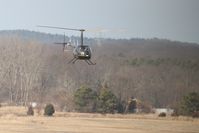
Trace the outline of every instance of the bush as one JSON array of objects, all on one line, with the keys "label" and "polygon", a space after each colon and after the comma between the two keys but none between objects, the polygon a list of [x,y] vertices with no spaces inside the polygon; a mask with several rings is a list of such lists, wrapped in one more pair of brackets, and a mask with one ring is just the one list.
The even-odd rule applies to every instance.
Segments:
[{"label": "bush", "polygon": [[47,104],[44,110],[44,115],[47,116],[52,116],[55,112],[54,106],[51,104]]},{"label": "bush", "polygon": [[32,116],[34,115],[34,111],[32,106],[29,106],[28,108],[27,115]]},{"label": "bush", "polygon": [[135,97],[131,97],[128,101],[125,112],[128,113],[135,113],[136,112],[137,104],[137,100],[135,99],[133,98]]},{"label": "bush", "polygon": [[148,103],[144,102],[140,102],[139,105],[138,105],[141,110],[142,113],[151,113],[152,111],[152,106]]},{"label": "bush", "polygon": [[199,111],[195,112],[192,114],[193,119],[194,118],[199,118]]},{"label": "bush", "polygon": [[76,91],[74,95],[74,99],[76,107],[77,110],[81,112],[94,112],[95,110],[96,100],[97,96],[96,92],[91,89],[91,88],[82,87]]},{"label": "bush", "polygon": [[173,108],[173,112],[171,114],[172,117],[176,117],[180,116],[180,106],[178,101],[177,103],[173,104],[174,105],[170,107]]},{"label": "bush", "polygon": [[171,115],[173,117],[178,117],[179,116],[178,112],[174,111]]},{"label": "bush", "polygon": [[199,93],[193,92],[191,93],[187,94],[189,95],[184,96],[183,100],[181,104],[181,111],[183,115],[187,115],[191,116],[194,112],[198,112],[199,110]]},{"label": "bush", "polygon": [[99,97],[98,95],[97,106],[97,111],[100,113],[114,113],[116,111],[117,107],[118,100],[117,99],[115,95],[110,91],[106,89],[102,89],[100,92]]},{"label": "bush", "polygon": [[166,113],[164,112],[162,112],[157,116],[162,117],[166,117]]},{"label": "bush", "polygon": [[116,108],[117,108],[117,113],[124,113],[125,111],[125,102],[123,101],[119,101]]}]

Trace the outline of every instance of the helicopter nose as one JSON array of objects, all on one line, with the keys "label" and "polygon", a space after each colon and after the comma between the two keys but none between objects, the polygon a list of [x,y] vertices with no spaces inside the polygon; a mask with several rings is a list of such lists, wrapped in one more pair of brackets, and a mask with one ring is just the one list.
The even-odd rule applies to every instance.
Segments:
[{"label": "helicopter nose", "polygon": [[84,55],[85,55],[85,52],[82,52],[79,54]]}]

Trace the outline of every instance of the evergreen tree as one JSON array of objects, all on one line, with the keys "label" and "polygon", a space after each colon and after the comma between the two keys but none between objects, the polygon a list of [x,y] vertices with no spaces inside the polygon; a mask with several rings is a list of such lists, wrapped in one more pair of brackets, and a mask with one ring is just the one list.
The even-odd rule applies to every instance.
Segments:
[{"label": "evergreen tree", "polygon": [[101,113],[115,113],[113,112],[117,109],[117,105],[118,101],[117,98],[111,91],[106,89],[102,89],[100,92],[99,97],[98,95],[97,106],[97,111]]},{"label": "evergreen tree", "polygon": [[182,114],[187,115],[194,115],[192,114],[199,111],[199,93],[193,92],[191,93],[187,94],[189,95],[184,96],[182,103],[181,110],[182,108],[181,112],[182,110]]},{"label": "evergreen tree", "polygon": [[95,110],[96,101],[97,95],[95,91],[94,91],[90,88],[84,87],[79,88],[75,93],[74,96],[75,104],[77,108],[78,111],[83,112],[94,112]]}]

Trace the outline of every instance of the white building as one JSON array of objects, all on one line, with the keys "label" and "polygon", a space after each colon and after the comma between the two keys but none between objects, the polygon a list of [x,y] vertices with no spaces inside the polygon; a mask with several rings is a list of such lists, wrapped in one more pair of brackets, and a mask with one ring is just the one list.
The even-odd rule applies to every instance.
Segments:
[{"label": "white building", "polygon": [[155,108],[152,110],[156,113],[154,114],[166,113],[166,115],[172,115],[170,114],[174,113],[174,109],[166,108]]}]

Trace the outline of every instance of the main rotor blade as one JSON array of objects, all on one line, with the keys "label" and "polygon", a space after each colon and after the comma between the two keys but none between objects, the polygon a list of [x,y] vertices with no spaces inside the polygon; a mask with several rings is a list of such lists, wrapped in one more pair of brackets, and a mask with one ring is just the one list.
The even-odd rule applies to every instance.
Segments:
[{"label": "main rotor blade", "polygon": [[68,30],[79,31],[85,31],[85,29],[76,29],[70,28],[58,27],[50,26],[46,26],[38,25],[37,27],[51,28],[58,29]]},{"label": "main rotor blade", "polygon": [[112,29],[100,28],[97,28],[93,29],[86,29],[87,32],[98,33],[103,33],[114,32],[118,32],[118,33],[122,32],[126,32],[128,30],[124,29]]},{"label": "main rotor blade", "polygon": [[64,42],[66,43],[62,43],[56,42],[53,44],[62,44],[67,45],[69,43]]}]

